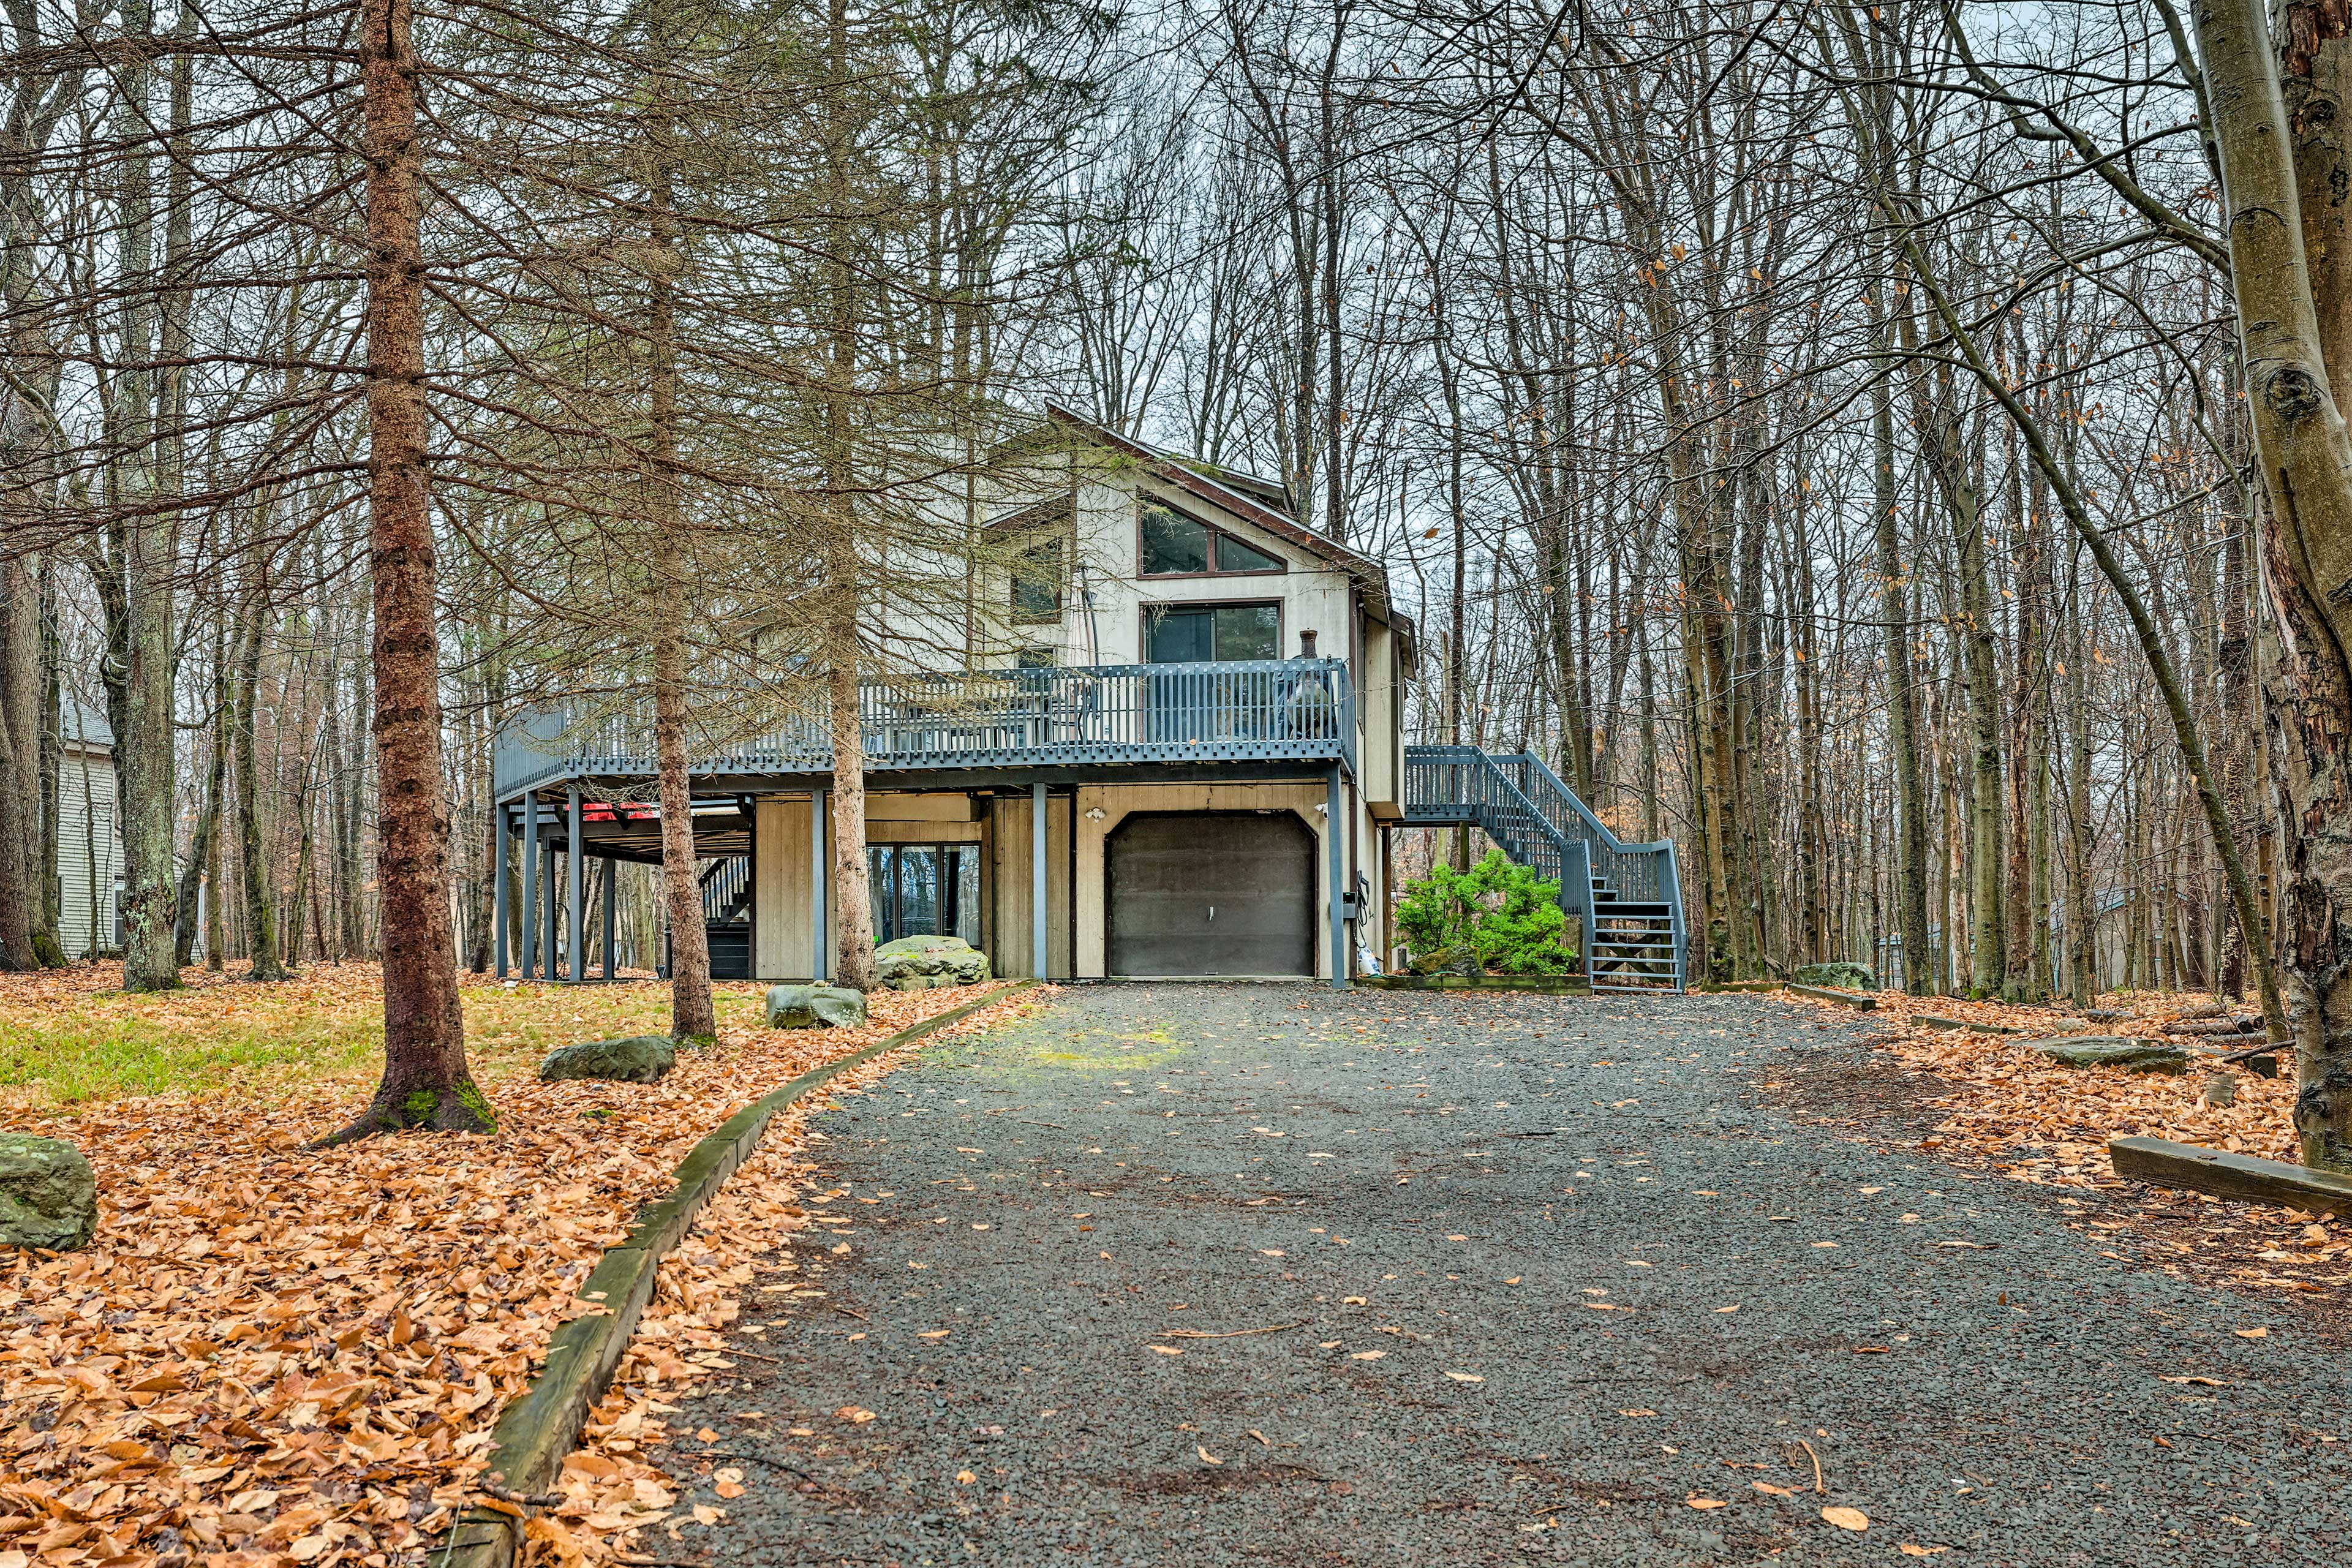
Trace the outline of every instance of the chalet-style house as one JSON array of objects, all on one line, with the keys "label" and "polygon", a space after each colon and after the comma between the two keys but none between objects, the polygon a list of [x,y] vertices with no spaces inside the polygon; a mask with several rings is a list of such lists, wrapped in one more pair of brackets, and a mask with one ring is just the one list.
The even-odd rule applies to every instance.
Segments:
[{"label": "chalet-style house", "polygon": [[[1535,758],[1405,745],[1405,709],[1417,648],[1381,564],[1298,523],[1281,486],[1184,460],[1056,411],[1058,470],[1029,494],[1005,498],[989,526],[1003,544],[982,576],[980,651],[937,671],[877,681],[866,693],[866,829],[878,942],[919,933],[961,934],[1008,977],[1316,977],[1335,984],[1390,960],[1386,833],[1396,826],[1474,822],[1510,853],[1565,879],[1563,901],[1582,917],[1590,966],[1627,984],[1679,986],[1682,931],[1669,846],[1622,846]],[[694,763],[695,826],[715,975],[775,981],[824,978],[828,966],[831,754],[822,727],[810,724]],[[499,874],[522,879],[523,932],[499,931],[500,970],[554,975],[550,952],[583,952],[583,857],[658,862],[658,821],[652,799],[650,736],[580,735],[561,711],[517,720],[501,736],[496,778],[509,826],[539,850]],[[557,856],[571,864],[565,909],[551,895]]]}]

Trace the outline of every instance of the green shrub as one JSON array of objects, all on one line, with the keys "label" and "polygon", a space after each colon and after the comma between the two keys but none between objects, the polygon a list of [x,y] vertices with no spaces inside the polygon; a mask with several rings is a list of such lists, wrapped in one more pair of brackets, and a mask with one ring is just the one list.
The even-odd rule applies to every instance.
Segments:
[{"label": "green shrub", "polygon": [[1562,942],[1567,920],[1559,903],[1559,883],[1540,879],[1529,868],[1511,861],[1498,850],[1492,850],[1466,873],[1440,863],[1425,879],[1407,885],[1396,910],[1397,923],[1411,951],[1418,955],[1468,948],[1484,972],[1509,975],[1566,974],[1576,970],[1576,955]]}]

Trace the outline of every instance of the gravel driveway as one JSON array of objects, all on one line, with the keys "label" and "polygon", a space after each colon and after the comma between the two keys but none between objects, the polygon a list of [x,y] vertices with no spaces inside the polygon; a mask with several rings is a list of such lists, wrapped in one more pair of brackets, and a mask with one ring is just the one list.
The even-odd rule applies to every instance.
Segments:
[{"label": "gravel driveway", "polygon": [[1758,1089],[1792,1058],[1866,1060],[1856,1027],[1768,996],[1613,999],[1350,991],[1279,985],[1072,987],[1011,1028],[940,1047],[821,1120],[833,1218],[749,1296],[733,1373],[672,1420],[697,1482],[682,1501],[725,1510],[658,1545],[667,1560],[806,1564],[1351,1564],[1883,1563],[2097,1564],[2342,1563],[2352,1536],[2343,1368],[2291,1320],[2254,1301],[2174,1281],[2072,1228],[2051,1194],[1793,1123]]}]

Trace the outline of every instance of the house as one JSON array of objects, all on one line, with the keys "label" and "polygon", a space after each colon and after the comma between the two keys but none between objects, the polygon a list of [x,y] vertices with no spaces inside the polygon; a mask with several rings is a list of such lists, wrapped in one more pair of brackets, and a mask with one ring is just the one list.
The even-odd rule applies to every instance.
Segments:
[{"label": "house", "polygon": [[[933,931],[964,936],[1006,977],[1317,977],[1340,985],[1386,950],[1387,834],[1408,821],[1479,820],[1463,803],[1408,800],[1412,775],[1451,788],[1461,765],[1411,766],[1403,737],[1416,645],[1381,563],[1299,524],[1280,485],[1182,459],[1057,410],[1041,482],[997,506],[962,655],[866,689],[866,836],[877,941]],[[821,727],[804,721],[693,763],[694,826],[715,975],[782,981],[824,977],[834,919],[829,745]],[[638,726],[554,709],[520,715],[501,731],[495,775],[509,829],[537,851],[499,863],[499,969],[552,974],[547,952],[585,952],[585,858],[659,862],[650,737]],[[1522,834],[1538,852],[1576,856],[1580,899],[1592,877],[1580,823]],[[505,931],[509,882],[520,876],[523,931]]]},{"label": "house", "polygon": [[124,861],[117,795],[112,731],[102,713],[69,698],[64,700],[60,720],[61,746],[57,804],[60,944],[68,959],[80,960],[121,947],[121,906]]}]

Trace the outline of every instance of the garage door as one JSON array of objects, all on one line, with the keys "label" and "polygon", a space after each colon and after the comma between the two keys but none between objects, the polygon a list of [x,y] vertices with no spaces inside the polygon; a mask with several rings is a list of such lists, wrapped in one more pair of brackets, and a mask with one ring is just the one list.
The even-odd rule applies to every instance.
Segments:
[{"label": "garage door", "polygon": [[1130,814],[1110,835],[1108,845],[1108,970],[1114,975],[1311,974],[1315,971],[1315,833],[1294,814],[1285,812]]}]

